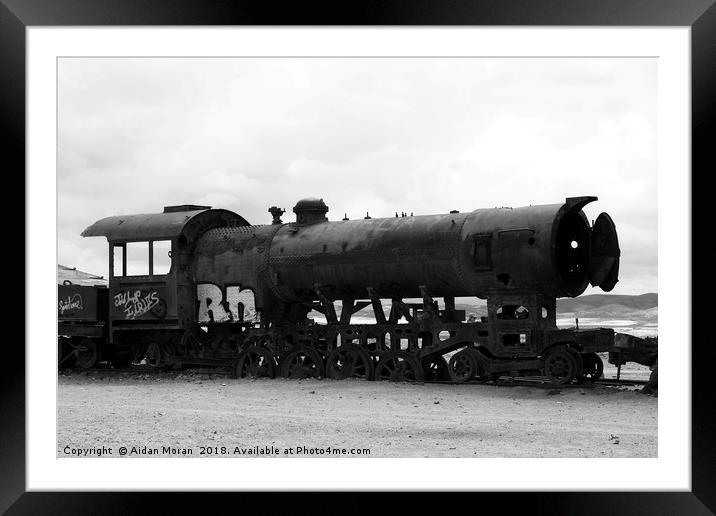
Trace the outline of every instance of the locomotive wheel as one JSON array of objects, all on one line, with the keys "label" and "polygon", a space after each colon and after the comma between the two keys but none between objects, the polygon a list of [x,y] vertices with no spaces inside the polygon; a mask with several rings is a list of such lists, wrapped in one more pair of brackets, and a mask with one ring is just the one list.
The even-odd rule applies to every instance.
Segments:
[{"label": "locomotive wheel", "polygon": [[58,367],[63,368],[70,368],[76,366],[76,355],[70,339],[63,337],[58,337]]},{"label": "locomotive wheel", "polygon": [[586,380],[592,382],[599,379],[603,376],[603,370],[604,366],[601,357],[595,353],[587,353],[581,355],[583,367],[583,371],[580,379]]},{"label": "locomotive wheel", "polygon": [[556,385],[562,385],[570,383],[577,375],[577,361],[572,352],[566,348],[561,347],[548,353],[544,360],[544,371],[546,376]]},{"label": "locomotive wheel", "polygon": [[274,378],[275,374],[275,361],[268,349],[260,346],[252,345],[238,358],[235,369],[235,377],[240,378],[250,377],[257,378]]},{"label": "locomotive wheel", "polygon": [[415,357],[404,351],[390,351],[381,358],[376,367],[375,380],[388,380],[397,382],[408,381],[416,381],[420,382],[424,381],[424,373],[421,365]]},{"label": "locomotive wheel", "polygon": [[369,380],[373,379],[374,364],[367,352],[360,347],[354,344],[345,344],[333,350],[328,357],[326,361],[326,377],[334,379],[344,379],[354,377]]},{"label": "locomotive wheel", "polygon": [[448,369],[451,379],[458,382],[465,382],[477,376],[478,376],[479,366],[475,352],[469,348],[465,348],[451,357],[448,365]]},{"label": "locomotive wheel", "polygon": [[96,340],[91,338],[85,338],[78,344],[74,346],[74,350],[77,360],[77,367],[86,369],[94,367],[97,363],[99,359],[99,349]]},{"label": "locomotive wheel", "polygon": [[300,345],[295,347],[281,359],[280,366],[281,376],[292,379],[315,378],[322,378],[324,375],[324,366],[322,357],[314,349]]},{"label": "locomotive wheel", "polygon": [[447,361],[441,356],[438,356],[422,360],[422,365],[425,381],[446,381],[451,379],[449,367]]}]

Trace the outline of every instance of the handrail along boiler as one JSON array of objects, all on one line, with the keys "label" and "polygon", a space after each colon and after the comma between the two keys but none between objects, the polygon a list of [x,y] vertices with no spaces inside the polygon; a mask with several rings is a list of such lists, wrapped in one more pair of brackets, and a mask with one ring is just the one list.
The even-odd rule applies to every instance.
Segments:
[{"label": "handrail along boiler", "polygon": [[[96,344],[115,365],[141,361],[154,365],[232,365],[237,376],[329,377],[404,380],[463,380],[511,375],[542,374],[559,384],[602,375],[602,363],[597,353],[609,351],[615,342],[612,328],[561,329],[556,326],[556,298],[580,296],[589,284],[610,292],[618,281],[620,252],[615,226],[608,214],[602,212],[591,226],[582,209],[597,197],[571,197],[563,203],[512,208],[478,209],[472,212],[431,215],[329,221],[324,200],[308,197],[294,206],[295,221],[282,222],[283,209],[271,206],[272,223],[255,226],[231,211],[193,205],[166,207],[162,213],[104,218],[84,230],[82,236],[105,236],[109,243],[109,279],[108,342]],[[456,297],[476,297],[487,300],[487,316],[477,319],[456,308]],[[308,317],[314,310],[324,315],[325,323]]]}]

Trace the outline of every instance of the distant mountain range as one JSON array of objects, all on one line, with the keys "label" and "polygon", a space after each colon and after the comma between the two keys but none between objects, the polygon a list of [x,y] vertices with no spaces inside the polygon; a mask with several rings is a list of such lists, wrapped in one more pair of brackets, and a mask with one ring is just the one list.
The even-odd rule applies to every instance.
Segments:
[{"label": "distant mountain range", "polygon": [[[656,319],[658,315],[658,293],[648,293],[640,295],[614,295],[604,294],[586,295],[573,298],[562,298],[557,300],[557,315],[578,314],[585,317],[609,318],[616,317],[635,316],[640,319]],[[485,301],[479,299],[459,298],[456,302],[456,309],[465,310],[467,314],[474,314],[479,317],[487,314]]]},{"label": "distant mountain range", "polygon": [[618,295],[600,294],[580,296],[575,298],[563,298],[557,300],[557,307],[558,311],[570,312],[587,311],[602,308],[609,305],[619,305],[634,310],[645,310],[658,307],[658,293],[647,293],[640,295]]},{"label": "distant mountain range", "polygon": [[[588,328],[602,327],[613,328],[616,332],[629,334],[639,337],[658,336],[658,296],[655,292],[639,295],[612,295],[606,294],[586,295],[575,298],[565,298],[557,300],[557,326],[561,328],[573,327]],[[461,297],[456,299],[455,306],[457,310],[464,310],[466,318],[473,314],[479,318],[487,315],[486,301],[476,298]],[[369,321],[373,320],[371,307],[365,307],[357,316]],[[407,302],[420,303],[420,299],[406,299]],[[316,312],[310,317],[323,317]]]}]

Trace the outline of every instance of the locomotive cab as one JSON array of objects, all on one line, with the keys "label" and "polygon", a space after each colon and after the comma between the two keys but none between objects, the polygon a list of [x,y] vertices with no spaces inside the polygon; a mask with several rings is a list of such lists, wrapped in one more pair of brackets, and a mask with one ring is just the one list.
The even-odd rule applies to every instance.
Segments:
[{"label": "locomotive cab", "polygon": [[[243,218],[231,211],[196,205],[166,206],[162,213],[106,217],[91,225],[82,233],[83,237],[106,236],[109,246],[109,308],[110,344],[119,352],[137,351],[139,347],[136,343],[149,339],[154,343],[158,340],[168,343],[166,348],[170,350],[176,334],[191,326],[195,319],[195,287],[190,268],[192,248],[197,238],[207,230],[216,227],[248,224]],[[164,333],[147,333],[146,329]],[[121,362],[128,362],[127,356]]]}]

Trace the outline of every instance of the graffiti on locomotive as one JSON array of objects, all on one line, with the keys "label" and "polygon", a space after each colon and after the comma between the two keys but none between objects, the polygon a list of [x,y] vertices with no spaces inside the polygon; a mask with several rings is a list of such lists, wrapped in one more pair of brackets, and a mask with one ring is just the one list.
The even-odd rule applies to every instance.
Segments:
[{"label": "graffiti on locomotive", "polygon": [[114,307],[123,310],[126,319],[134,319],[143,315],[155,309],[159,306],[161,301],[156,290],[150,290],[143,292],[140,290],[128,290],[120,292],[114,296]]},{"label": "graffiti on locomotive", "polygon": [[255,306],[255,292],[249,288],[243,288],[238,285],[226,286],[223,292],[218,285],[211,283],[197,283],[198,319],[199,323],[249,322],[258,321],[259,315]]},{"label": "graffiti on locomotive", "polygon": [[61,315],[75,310],[83,311],[83,303],[82,296],[78,294],[73,295],[69,296],[65,299],[59,299],[58,309]]}]

